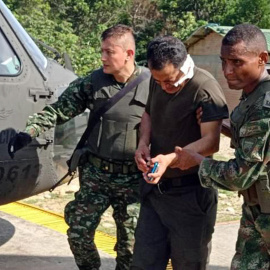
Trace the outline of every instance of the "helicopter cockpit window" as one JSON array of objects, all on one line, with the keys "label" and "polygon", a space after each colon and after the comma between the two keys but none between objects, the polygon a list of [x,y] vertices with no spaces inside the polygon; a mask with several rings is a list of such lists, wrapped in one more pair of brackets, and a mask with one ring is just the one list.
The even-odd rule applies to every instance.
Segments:
[{"label": "helicopter cockpit window", "polygon": [[21,65],[19,60],[17,56],[13,50],[10,45],[7,41],[2,32],[0,30],[0,48],[1,46],[0,55],[0,76],[6,75],[11,76],[13,76],[19,73],[21,69]]}]

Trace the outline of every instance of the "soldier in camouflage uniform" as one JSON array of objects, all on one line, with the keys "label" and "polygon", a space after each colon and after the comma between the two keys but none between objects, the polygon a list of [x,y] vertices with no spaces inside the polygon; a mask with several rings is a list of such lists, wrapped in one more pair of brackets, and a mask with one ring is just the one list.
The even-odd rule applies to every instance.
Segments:
[{"label": "soldier in camouflage uniform", "polygon": [[[101,216],[110,205],[113,209],[113,215],[117,228],[117,242],[115,248],[117,255],[116,260],[117,264],[116,269],[127,270],[131,262],[133,245],[133,236],[138,214],[138,181],[141,177],[134,160],[134,155],[137,144],[138,129],[142,114],[148,97],[149,79],[146,79],[129,92],[114,106],[105,113],[100,121],[93,129],[85,147],[85,153],[81,157],[79,163],[79,171],[80,189],[75,195],[75,200],[68,203],[65,209],[65,219],[69,227],[67,232],[69,243],[79,270],[94,270],[100,267],[100,258],[94,240],[95,231],[100,221]],[[132,28],[122,25],[116,25],[103,32],[101,45],[103,68],[93,71],[91,75],[74,80],[59,98],[57,102],[44,108],[42,112],[29,117],[25,132],[18,133],[12,141],[12,145],[13,153],[29,143],[32,137],[36,137],[45,130],[63,123],[80,114],[88,108],[92,112],[105,102],[146,69],[135,65],[135,42]]]},{"label": "soldier in camouflage uniform", "polygon": [[166,167],[165,160],[169,166],[186,169],[194,165],[200,164],[199,174],[201,183],[204,187],[212,187],[238,191],[244,198],[242,215],[236,248],[236,253],[232,261],[231,270],[270,270],[270,201],[269,164],[270,150],[269,146],[270,132],[270,78],[264,65],[268,62],[267,45],[264,34],[255,25],[243,24],[235,27],[227,33],[222,42],[221,56],[223,71],[230,88],[238,90],[244,89],[240,103],[231,114],[231,122],[232,144],[235,148],[235,158],[228,161],[218,161],[204,157],[194,152],[177,147],[175,152],[162,159],[165,166],[161,166],[158,174],[162,174]]}]

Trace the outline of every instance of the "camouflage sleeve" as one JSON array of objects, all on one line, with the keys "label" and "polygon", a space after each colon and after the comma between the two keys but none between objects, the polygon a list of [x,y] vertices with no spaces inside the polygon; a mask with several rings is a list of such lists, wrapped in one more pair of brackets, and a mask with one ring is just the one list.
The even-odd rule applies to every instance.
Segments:
[{"label": "camouflage sleeve", "polygon": [[78,78],[70,84],[68,88],[66,89],[55,103],[48,105],[40,112],[36,113],[29,117],[26,125],[25,132],[29,133],[33,137],[37,137],[43,132],[59,124],[63,124],[72,118],[84,112],[87,106],[87,101],[89,98],[89,93],[87,93],[91,85],[89,82],[89,78]]},{"label": "camouflage sleeve", "polygon": [[200,165],[199,174],[202,186],[220,188],[231,190],[244,190],[250,187],[258,178],[261,173],[266,170],[265,160],[270,153],[269,146],[269,138],[270,134],[269,123],[269,118],[259,120],[246,123],[240,129],[239,147],[235,150],[235,158],[228,161],[218,161],[208,158],[204,159]]}]

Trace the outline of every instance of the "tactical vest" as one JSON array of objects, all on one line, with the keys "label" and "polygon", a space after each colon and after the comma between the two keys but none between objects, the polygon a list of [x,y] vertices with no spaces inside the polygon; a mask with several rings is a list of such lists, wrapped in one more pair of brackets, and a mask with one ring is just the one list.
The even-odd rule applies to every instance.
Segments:
[{"label": "tactical vest", "polygon": [[[111,108],[104,114],[91,133],[87,142],[87,145],[91,153],[106,160],[121,161],[134,161],[134,156],[138,141],[139,126],[143,112],[144,112],[149,92],[149,79],[142,82],[129,92]],[[108,74],[104,74],[102,69],[93,72],[91,76],[93,95],[93,102],[91,105],[91,114],[100,106],[119,91],[121,90],[121,86],[117,83],[112,75]],[[134,76],[138,76],[145,68],[141,67],[137,67],[137,70]]]},{"label": "tactical vest", "polygon": [[[248,112],[252,106],[260,97],[264,95],[269,91],[270,87],[270,80],[268,80],[260,83],[257,88],[246,100],[242,100],[239,104],[233,111],[230,118],[231,122],[232,139],[232,143],[236,149],[240,147],[239,141],[240,143],[240,129],[247,120]],[[263,213],[270,213],[270,189],[269,191],[270,167],[268,163],[267,169],[262,173],[257,181],[249,188],[245,190],[239,192],[239,194],[243,195],[245,203],[249,205],[260,205],[261,211]],[[265,87],[265,84],[269,84],[269,87]],[[260,87],[263,83],[264,87]]]}]

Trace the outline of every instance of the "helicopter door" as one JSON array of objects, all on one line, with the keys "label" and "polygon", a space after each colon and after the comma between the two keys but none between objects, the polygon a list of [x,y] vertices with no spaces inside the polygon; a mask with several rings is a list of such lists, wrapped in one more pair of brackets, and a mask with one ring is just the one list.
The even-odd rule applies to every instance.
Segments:
[{"label": "helicopter door", "polygon": [[[8,143],[10,139],[16,132],[24,130],[28,116],[36,112],[41,111],[44,106],[55,101],[54,95],[46,87],[45,78],[34,63],[15,33],[7,22],[5,17],[0,12],[0,204],[4,204],[24,198],[28,197],[46,190],[54,184],[57,180],[52,161],[53,157],[53,148],[52,144],[54,135],[53,129],[43,134],[26,147],[16,153],[14,159],[10,158],[7,151]],[[46,65],[46,58],[44,57],[44,65]]]}]

